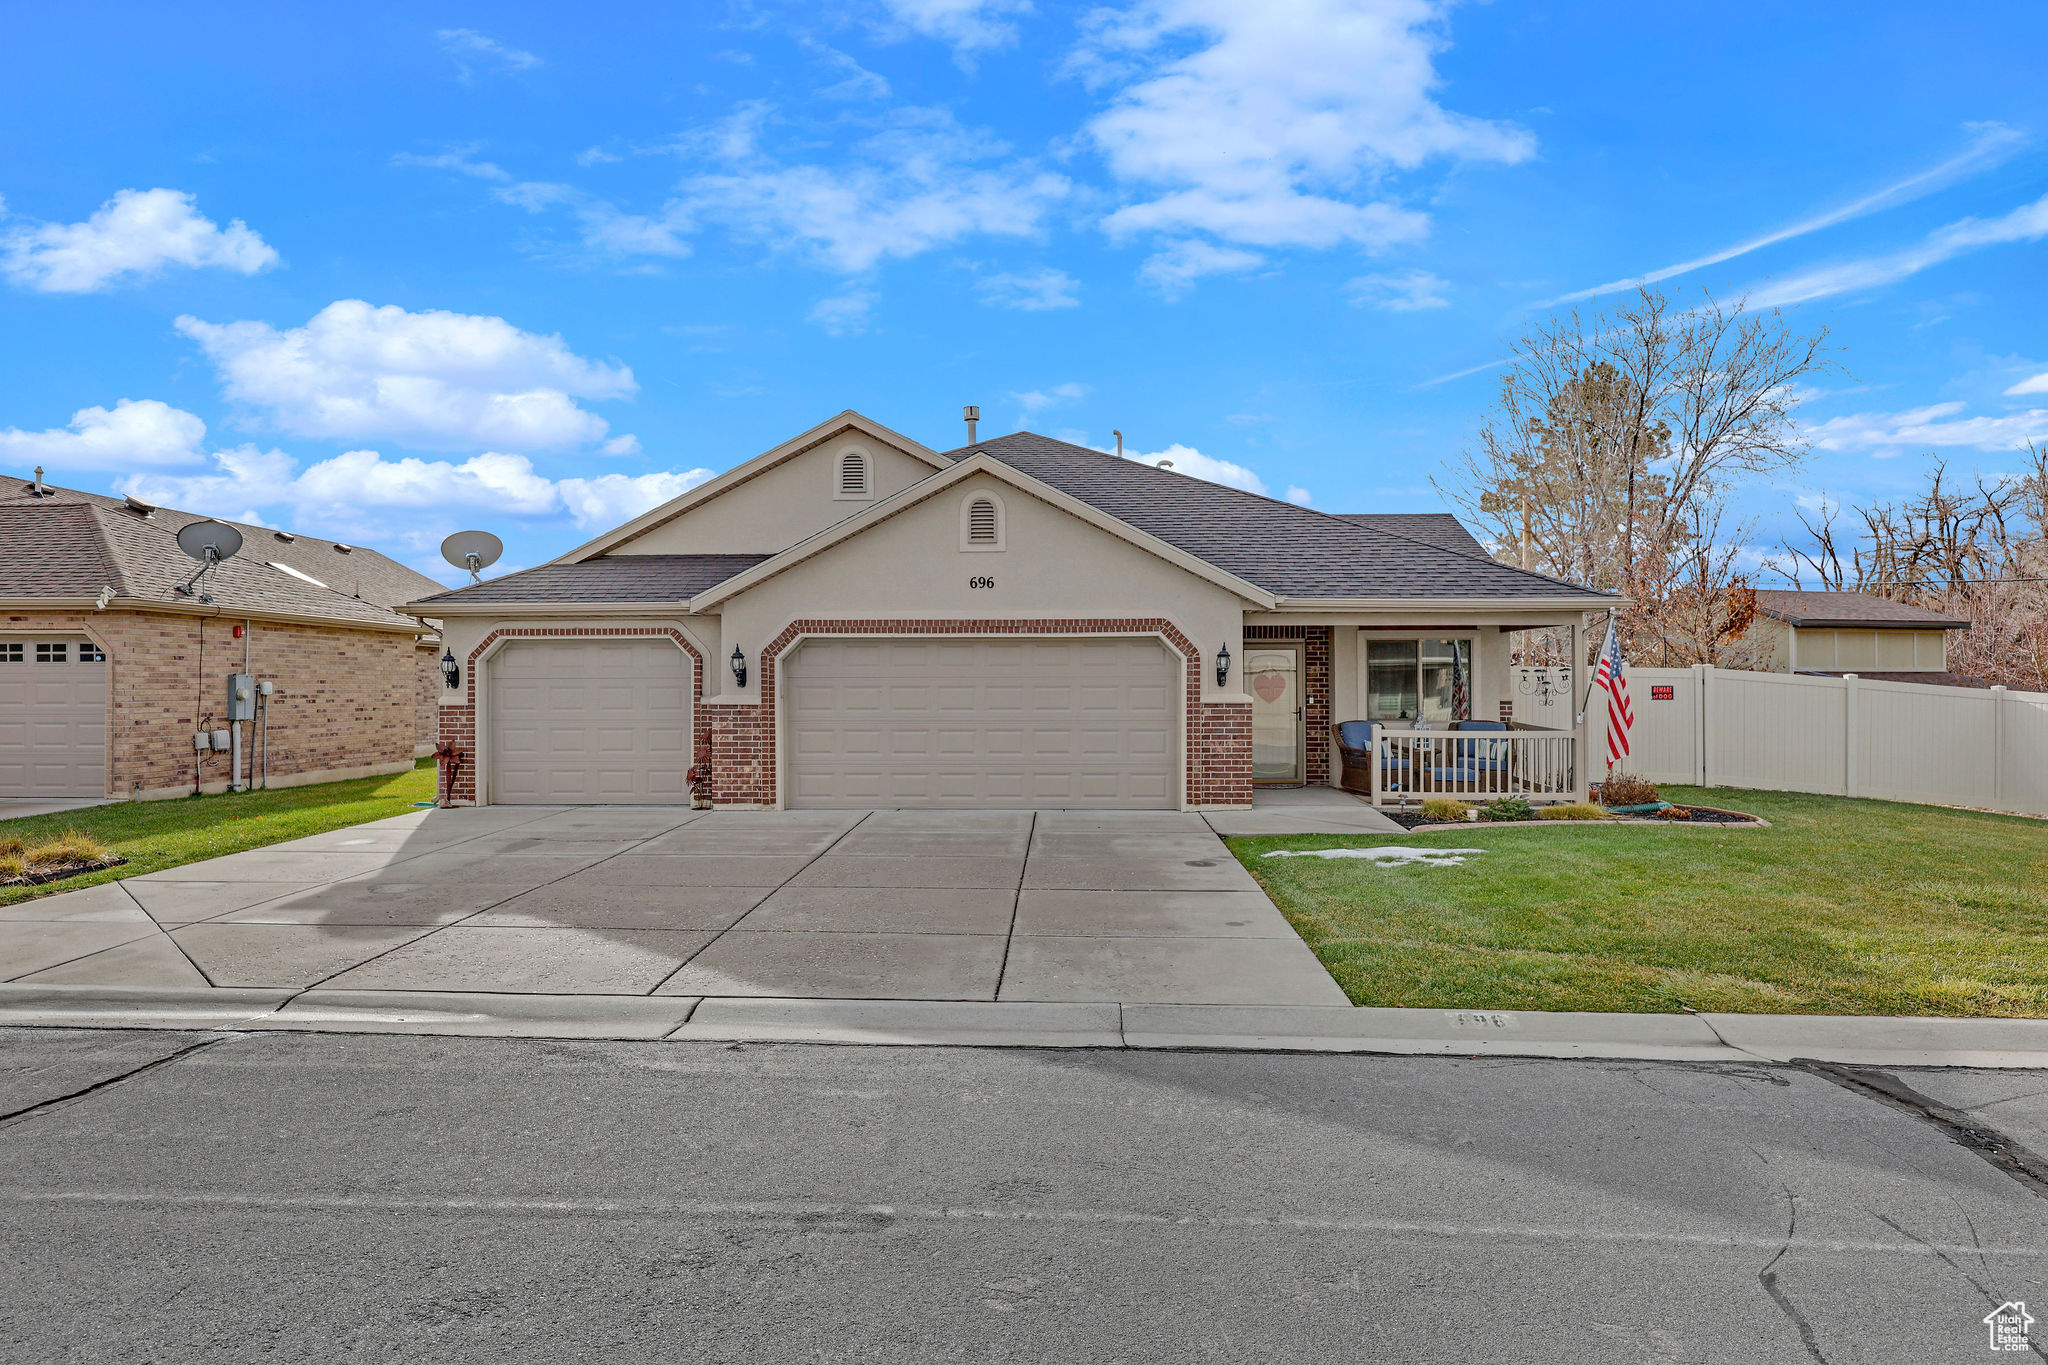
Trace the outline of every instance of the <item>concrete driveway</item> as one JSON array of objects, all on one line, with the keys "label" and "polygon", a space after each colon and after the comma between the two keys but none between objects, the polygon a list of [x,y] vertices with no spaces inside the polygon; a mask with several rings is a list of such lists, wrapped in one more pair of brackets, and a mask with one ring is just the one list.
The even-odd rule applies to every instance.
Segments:
[{"label": "concrete driveway", "polygon": [[1343,993],[1200,815],[1160,812],[716,812],[644,807],[492,808],[425,811],[0,909],[0,980],[55,984],[314,988],[397,991],[979,1001],[1345,1005]]}]

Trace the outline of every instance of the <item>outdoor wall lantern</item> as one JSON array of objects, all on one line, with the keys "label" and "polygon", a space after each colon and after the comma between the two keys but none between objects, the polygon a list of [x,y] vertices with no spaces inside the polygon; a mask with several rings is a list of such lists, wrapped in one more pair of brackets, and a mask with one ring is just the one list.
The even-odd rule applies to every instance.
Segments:
[{"label": "outdoor wall lantern", "polygon": [[1226,686],[1230,668],[1230,653],[1226,643],[1219,650],[1216,660],[1216,674],[1217,686]]},{"label": "outdoor wall lantern", "polygon": [[740,649],[736,646],[729,660],[730,666],[737,685],[744,688],[747,676],[747,667],[745,658]]},{"label": "outdoor wall lantern", "polygon": [[451,651],[445,649],[440,665],[445,687],[450,690],[458,689],[461,679],[461,670]]}]

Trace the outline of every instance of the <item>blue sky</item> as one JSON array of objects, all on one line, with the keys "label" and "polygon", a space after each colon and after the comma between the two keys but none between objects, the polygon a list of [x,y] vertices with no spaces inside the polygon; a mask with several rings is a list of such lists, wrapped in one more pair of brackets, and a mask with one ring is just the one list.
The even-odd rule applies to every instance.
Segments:
[{"label": "blue sky", "polygon": [[1469,439],[1505,341],[1558,299],[1677,266],[1665,284],[1782,301],[1798,326],[1830,326],[1847,370],[1801,408],[1818,453],[1798,479],[1741,493],[1771,544],[1799,498],[1895,496],[1919,482],[1931,449],[1963,469],[1999,472],[2026,436],[2048,436],[2048,127],[2037,59],[2048,47],[2048,7],[2011,5],[1434,5],[1415,0],[1158,0],[1093,8],[1016,0],[855,0],[846,4],[638,6],[48,7],[15,15],[0,67],[0,459],[6,469],[373,544],[446,579],[434,547],[449,530],[481,525],[506,537],[508,566],[536,563],[847,406],[943,449],[963,440],[959,406],[979,402],[987,435],[1023,426],[1106,448],[1119,427],[1131,451],[1333,511],[1434,509],[1430,476]]}]

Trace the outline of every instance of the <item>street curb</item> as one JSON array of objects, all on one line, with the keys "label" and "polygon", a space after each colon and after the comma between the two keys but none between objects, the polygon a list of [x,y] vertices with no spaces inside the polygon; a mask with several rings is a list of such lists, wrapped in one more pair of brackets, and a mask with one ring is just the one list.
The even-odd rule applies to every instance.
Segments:
[{"label": "street curb", "polygon": [[824,1043],[878,1046],[968,1046],[1185,1050],[1767,1063],[1814,1061],[1845,1065],[2048,1069],[2048,1019],[1617,1013],[1129,1003],[982,1002],[504,994],[329,990],[155,989],[0,984],[0,1027],[120,1028],[248,1032],[285,1031],[696,1042]]}]

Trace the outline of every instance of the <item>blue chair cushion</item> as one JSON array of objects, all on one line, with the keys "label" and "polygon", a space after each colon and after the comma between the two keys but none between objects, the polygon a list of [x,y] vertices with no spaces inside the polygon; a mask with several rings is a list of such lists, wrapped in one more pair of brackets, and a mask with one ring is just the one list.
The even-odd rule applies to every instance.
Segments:
[{"label": "blue chair cushion", "polygon": [[1371,746],[1374,728],[1374,722],[1356,721],[1342,722],[1338,727],[1338,737],[1340,746],[1347,749],[1364,750]]},{"label": "blue chair cushion", "polygon": [[1506,732],[1509,728],[1503,721],[1467,720],[1455,723],[1454,729],[1463,732]]}]

